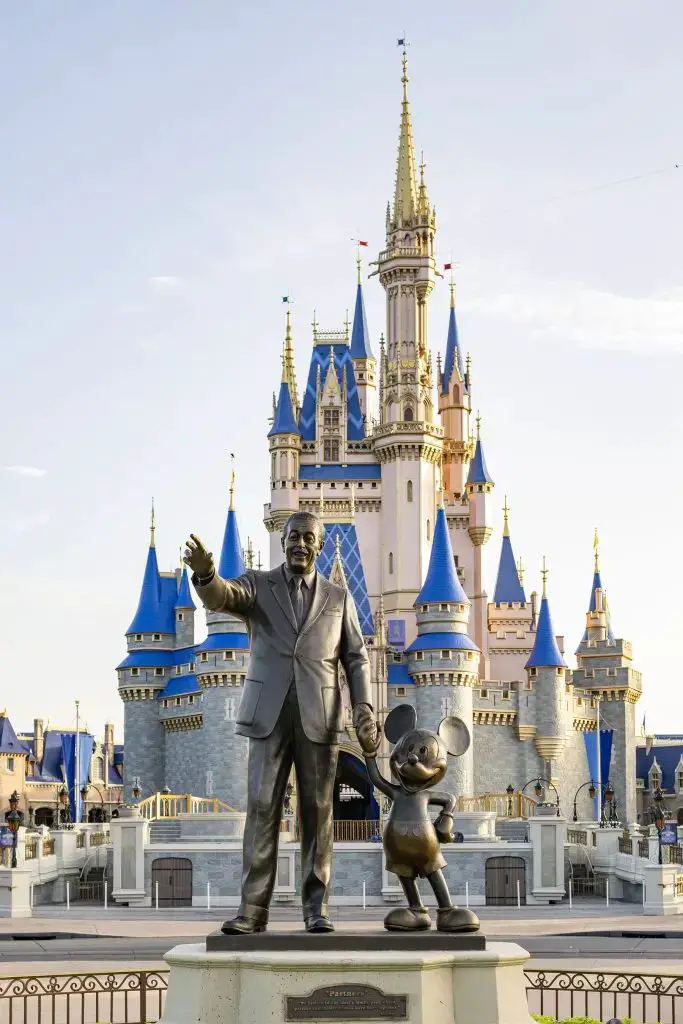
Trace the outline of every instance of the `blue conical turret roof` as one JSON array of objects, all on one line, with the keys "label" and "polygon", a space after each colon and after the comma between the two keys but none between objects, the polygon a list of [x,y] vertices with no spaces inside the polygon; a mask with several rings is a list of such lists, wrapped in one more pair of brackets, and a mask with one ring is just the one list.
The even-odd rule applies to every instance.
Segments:
[{"label": "blue conical turret roof", "polygon": [[280,434],[300,434],[295,415],[289,386],[286,381],[282,381],[281,384],[273,424],[267,436],[269,437]]},{"label": "blue conical turret roof", "polygon": [[533,649],[526,664],[525,668],[540,667],[567,667],[557,644],[547,597],[544,593],[541,604]]},{"label": "blue conical turret roof", "polygon": [[218,569],[219,575],[225,579],[232,579],[241,575],[245,569],[243,554],[239,533],[236,514],[234,509],[230,508],[227,517]]},{"label": "blue conical turret roof", "polygon": [[371,350],[361,282],[357,286],[357,290],[350,346],[350,353],[352,358],[373,358]]},{"label": "blue conical turret roof", "polygon": [[470,462],[468,475],[466,484],[483,484],[488,483],[493,484],[493,479],[488,470],[484,456],[482,443],[480,438],[477,438],[474,456]]},{"label": "blue conical turret roof", "polygon": [[508,516],[509,510],[505,499],[503,537],[496,583],[493,600],[495,604],[508,603],[517,603],[524,604],[526,599],[519,572],[516,564],[509,534]]},{"label": "blue conical turret roof", "polygon": [[445,395],[448,394],[450,384],[455,367],[457,366],[460,377],[464,380],[464,373],[461,350],[459,344],[457,326],[454,303],[452,303],[450,309],[446,349],[443,372],[441,382],[441,393]]},{"label": "blue conical turret roof", "polygon": [[469,602],[458,578],[444,509],[440,508],[437,513],[431,552],[427,575],[422,588],[416,600],[415,605],[442,602],[468,604]]},{"label": "blue conical turret roof", "polygon": [[127,634],[134,633],[144,633],[165,632],[165,612],[160,599],[160,580],[155,546],[153,542],[149,547],[137,610],[133,619],[126,632]]},{"label": "blue conical turret roof", "polygon": [[186,567],[183,567],[179,586],[177,599],[175,604],[175,608],[183,609],[188,608],[195,609],[196,607],[192,599],[187,571]]},{"label": "blue conical turret roof", "polygon": [[0,715],[0,753],[11,754],[29,754],[29,748],[21,741],[18,738],[9,719],[6,715]]}]

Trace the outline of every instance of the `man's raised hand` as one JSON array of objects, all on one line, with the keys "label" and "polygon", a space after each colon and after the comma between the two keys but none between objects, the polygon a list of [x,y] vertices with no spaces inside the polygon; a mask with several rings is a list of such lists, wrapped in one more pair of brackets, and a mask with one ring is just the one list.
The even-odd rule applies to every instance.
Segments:
[{"label": "man's raised hand", "polygon": [[191,534],[187,544],[184,556],[184,561],[200,579],[210,576],[214,570],[214,563],[212,553],[207,551],[200,539],[196,535]]}]

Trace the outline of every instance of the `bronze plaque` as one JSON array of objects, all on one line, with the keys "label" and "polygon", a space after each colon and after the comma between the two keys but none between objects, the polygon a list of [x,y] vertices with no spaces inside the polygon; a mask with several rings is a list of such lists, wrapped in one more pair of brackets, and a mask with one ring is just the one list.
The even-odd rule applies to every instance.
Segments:
[{"label": "bronze plaque", "polygon": [[407,996],[386,994],[374,987],[360,984],[346,984],[329,986],[317,989],[308,996],[286,996],[286,1021],[354,1021],[407,1020]]}]

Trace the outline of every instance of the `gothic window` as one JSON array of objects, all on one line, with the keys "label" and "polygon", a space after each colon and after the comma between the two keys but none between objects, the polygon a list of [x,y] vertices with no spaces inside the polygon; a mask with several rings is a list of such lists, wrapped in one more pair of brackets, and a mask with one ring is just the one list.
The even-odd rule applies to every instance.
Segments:
[{"label": "gothic window", "polygon": [[413,409],[409,406],[404,409],[404,421],[413,421],[414,417]]},{"label": "gothic window", "polygon": [[286,477],[287,473],[287,458],[285,453],[280,453],[280,477]]},{"label": "gothic window", "polygon": [[324,440],[324,461],[328,462],[339,463],[339,440]]},{"label": "gothic window", "polygon": [[272,461],[271,470],[271,475],[272,479],[274,479],[276,475],[276,455],[274,454],[273,453],[271,463]]},{"label": "gothic window", "polygon": [[92,780],[95,782],[104,782],[104,758],[100,756],[92,758]]},{"label": "gothic window", "polygon": [[413,482],[409,480],[407,483],[407,501],[412,503],[413,499]]},{"label": "gothic window", "polygon": [[394,570],[394,561],[393,552],[389,552],[388,559],[388,567],[389,574],[393,574]]},{"label": "gothic window", "polygon": [[338,427],[340,422],[340,414],[338,409],[324,409],[324,426],[329,427]]},{"label": "gothic window", "polygon": [[225,704],[225,721],[235,721],[236,717],[236,699],[233,697],[226,697]]},{"label": "gothic window", "polygon": [[427,540],[431,540],[431,524],[429,519],[427,519],[426,526],[426,536]]}]

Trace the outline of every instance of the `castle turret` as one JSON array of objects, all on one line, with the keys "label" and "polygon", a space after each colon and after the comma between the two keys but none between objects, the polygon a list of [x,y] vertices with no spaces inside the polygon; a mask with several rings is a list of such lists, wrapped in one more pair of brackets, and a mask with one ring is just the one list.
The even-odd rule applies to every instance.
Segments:
[{"label": "castle turret", "polygon": [[196,607],[192,598],[188,576],[187,569],[184,565],[178,572],[178,594],[175,606],[176,630],[176,647],[181,648],[191,647],[194,643],[194,623]]},{"label": "castle turret", "polygon": [[471,400],[468,375],[464,366],[458,336],[455,303],[455,285],[452,279],[450,285],[451,298],[445,359],[442,373],[438,382],[438,406],[444,433],[443,484],[445,501],[458,500],[464,492],[468,461],[472,458],[473,450],[470,429]]},{"label": "castle turret", "polygon": [[164,753],[163,732],[159,718],[157,701],[172,673],[175,664],[174,651],[176,645],[175,624],[175,605],[177,598],[176,574],[159,574],[155,541],[155,514],[152,506],[150,541],[137,610],[126,632],[128,655],[117,667],[119,695],[124,702],[124,730],[129,751],[124,768],[124,800],[131,800],[133,784],[137,781],[145,797],[164,787]]},{"label": "castle turret", "polygon": [[366,316],[361,278],[361,261],[359,253],[357,260],[358,278],[350,348],[361,410],[366,422],[366,433],[370,433],[370,426],[376,415],[376,361],[371,348]]},{"label": "castle turret", "polygon": [[381,536],[384,548],[379,589],[384,593],[387,616],[405,620],[409,640],[413,629],[413,606],[426,572],[436,511],[437,475],[442,456],[443,429],[434,422],[432,366],[428,342],[428,300],[435,284],[434,238],[436,227],[435,215],[429,204],[422,166],[419,190],[416,182],[414,153],[408,94],[407,56],[403,51],[403,97],[393,209],[387,217],[386,248],[379,254],[376,271],[386,292],[386,355],[382,372],[381,424],[373,436],[374,450],[382,470]]},{"label": "castle turret", "polygon": [[487,468],[480,431],[481,418],[477,415],[476,426],[477,433],[474,453],[469,465],[466,487],[469,509],[469,522],[468,533],[474,547],[473,554],[473,575],[471,593],[473,608],[473,634],[477,646],[482,652],[479,669],[481,678],[488,678],[489,672],[487,653],[487,633],[486,629],[487,597],[483,584],[483,546],[489,540],[492,530],[490,523],[488,504],[488,496],[494,488],[494,482]]},{"label": "castle turret", "polygon": [[[202,694],[202,750],[221,751],[221,757],[211,758],[211,770],[206,775],[202,788],[207,796],[216,796],[238,810],[246,810],[246,772],[235,767],[246,762],[247,740],[235,735],[235,723],[243,691],[249,657],[249,639],[244,620],[227,612],[206,612],[208,635],[195,649],[195,669],[197,682]],[[245,564],[234,503],[235,491],[235,474],[232,470],[229,506],[218,565],[219,574],[224,578],[237,578],[245,572]]]},{"label": "castle turret", "polygon": [[[606,595],[600,572],[597,530],[593,539],[594,556],[593,576],[585,629],[582,640],[576,651],[577,667],[573,674],[574,687],[590,693],[594,703],[599,700],[601,777],[603,782],[610,780],[614,786],[618,812],[622,821],[630,822],[636,820],[635,764],[636,704],[642,693],[641,673],[633,668],[631,642],[614,636]],[[594,733],[586,737],[587,751],[597,773],[597,751]]]},{"label": "castle turret", "polygon": [[553,778],[552,762],[559,759],[564,749],[569,722],[567,714],[566,687],[567,666],[559,647],[554,631],[547,595],[547,572],[544,559],[542,572],[543,590],[533,649],[526,663],[529,685],[535,692],[536,718],[536,747],[540,756],[547,764],[546,777]]},{"label": "castle turret", "polygon": [[525,678],[524,669],[533,644],[531,603],[527,601],[523,585],[520,566],[516,565],[509,529],[509,510],[505,498],[503,535],[495,588],[492,602],[487,605],[488,652],[490,663],[490,676],[492,680],[521,683]]},{"label": "castle turret", "polygon": [[268,435],[271,460],[271,503],[266,508],[264,522],[271,536],[270,551],[270,567],[278,565],[283,559],[280,539],[284,525],[291,514],[298,510],[299,504],[297,487],[301,449],[301,433],[298,425],[290,383],[294,369],[289,367],[288,344],[291,349],[291,326],[289,310],[287,316],[287,333],[289,340],[285,342],[281,383],[272,425]]},{"label": "castle turret", "polygon": [[[438,509],[427,575],[415,602],[418,636],[407,650],[409,674],[417,685],[416,702],[419,723],[434,730],[447,714],[458,715],[473,733],[472,689],[478,679],[479,650],[467,633],[470,603],[459,581],[455,566],[444,507]],[[455,795],[471,795],[473,791],[473,749],[471,744],[468,752],[449,765],[448,779]]]}]

